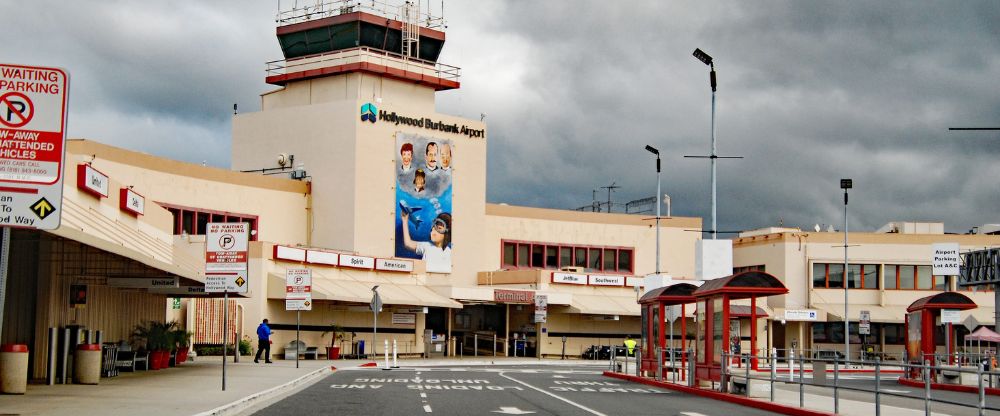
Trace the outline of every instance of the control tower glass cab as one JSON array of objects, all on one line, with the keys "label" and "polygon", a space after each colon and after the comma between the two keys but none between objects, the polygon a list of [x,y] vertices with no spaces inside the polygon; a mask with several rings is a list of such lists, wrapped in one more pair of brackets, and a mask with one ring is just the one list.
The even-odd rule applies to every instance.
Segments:
[{"label": "control tower glass cab", "polygon": [[[381,1],[318,1],[307,6],[298,6],[304,2],[279,2],[276,34],[285,59],[268,63],[266,82],[282,86],[290,82],[353,72],[364,72],[411,82],[431,87],[438,91],[459,88],[460,68],[437,63],[445,41],[443,17],[433,15],[428,2],[414,1],[401,1],[394,4]],[[281,3],[295,4],[290,9]],[[428,10],[421,10],[421,3]]]}]

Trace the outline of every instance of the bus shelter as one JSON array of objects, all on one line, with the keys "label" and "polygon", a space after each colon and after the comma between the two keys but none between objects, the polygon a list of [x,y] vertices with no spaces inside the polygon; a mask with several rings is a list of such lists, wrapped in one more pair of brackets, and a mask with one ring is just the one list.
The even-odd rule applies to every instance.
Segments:
[{"label": "bus shelter", "polygon": [[[641,297],[638,302],[641,306],[642,318],[642,332],[643,346],[641,368],[642,372],[655,374],[664,370],[663,366],[671,364],[671,355],[674,359],[673,363],[680,369],[686,368],[684,364],[687,358],[683,352],[686,348],[686,305],[696,302],[693,293],[698,287],[689,283],[677,283],[652,290]],[[666,322],[670,321],[671,328],[675,327],[673,321],[668,318],[668,310],[675,310],[676,305],[680,305],[680,314],[674,314],[673,319],[680,319],[681,323],[680,333],[673,336],[680,335],[680,346],[678,351],[672,336],[668,344],[667,337]],[[660,351],[662,361],[658,361],[657,351]],[[671,368],[670,372],[679,370]],[[680,352],[674,355],[674,351]],[[681,372],[682,378],[685,373]]]},{"label": "bus shelter", "polygon": [[[785,294],[789,291],[776,276],[760,271],[749,271],[707,281],[692,293],[697,302],[696,329],[695,382],[719,381],[723,362],[723,352],[731,353],[730,321],[733,316],[730,303],[734,300],[750,299],[750,355],[755,358],[758,354],[756,331],[757,333],[756,298]],[[757,360],[753,357],[749,364],[756,370]]]},{"label": "bus shelter", "polygon": [[[955,292],[943,292],[916,300],[908,307],[905,319],[905,331],[907,335],[906,351],[909,362],[921,364],[928,359],[933,365],[936,351],[935,328],[937,319],[942,316],[942,310],[968,310],[977,308],[975,302],[963,294]],[[945,344],[949,364],[953,363],[953,353],[954,335],[952,323],[948,322],[945,329]]]}]

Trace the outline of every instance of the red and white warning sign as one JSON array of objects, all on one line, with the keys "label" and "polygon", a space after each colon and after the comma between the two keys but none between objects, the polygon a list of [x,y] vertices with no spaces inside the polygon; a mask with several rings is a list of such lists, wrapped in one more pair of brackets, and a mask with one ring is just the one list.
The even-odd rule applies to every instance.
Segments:
[{"label": "red and white warning sign", "polygon": [[0,226],[11,226],[41,229],[56,229],[60,224],[65,152],[66,112],[68,97],[69,77],[66,71],[56,68],[6,64],[0,64]]}]

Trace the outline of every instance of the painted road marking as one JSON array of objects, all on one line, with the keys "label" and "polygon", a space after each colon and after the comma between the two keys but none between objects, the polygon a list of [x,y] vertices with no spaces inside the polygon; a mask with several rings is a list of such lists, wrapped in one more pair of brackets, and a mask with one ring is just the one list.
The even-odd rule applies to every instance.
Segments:
[{"label": "painted road marking", "polygon": [[537,412],[531,411],[522,410],[516,407],[500,407],[500,409],[492,411],[492,413],[510,414],[519,415],[536,413]]},{"label": "painted road marking", "polygon": [[907,394],[911,392],[910,390],[902,390],[886,389],[882,388],[881,391],[889,393],[902,394]]},{"label": "painted road marking", "polygon": [[563,401],[588,412],[597,416],[608,416],[604,414],[577,403],[570,400],[531,385],[522,381],[512,378],[501,372],[499,375],[510,380],[542,393]]},{"label": "painted road marking", "polygon": [[431,413],[432,411],[432,409],[430,405],[424,405],[423,408],[426,413]]},{"label": "painted road marking", "polygon": [[694,412],[680,412],[680,415],[689,416],[707,416],[705,415],[700,413]]},{"label": "painted road marking", "polygon": [[427,398],[427,397],[426,393],[421,392],[420,395],[421,398]]}]

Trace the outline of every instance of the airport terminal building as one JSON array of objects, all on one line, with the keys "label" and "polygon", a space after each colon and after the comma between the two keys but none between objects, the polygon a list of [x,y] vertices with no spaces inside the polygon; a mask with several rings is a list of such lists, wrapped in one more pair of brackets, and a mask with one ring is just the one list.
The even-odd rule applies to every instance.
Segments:
[{"label": "airport terminal building", "polygon": [[[276,32],[285,59],[269,63],[265,80],[276,88],[261,96],[261,110],[233,115],[231,170],[174,161],[81,139],[69,140],[61,227],[53,231],[14,231],[1,343],[27,343],[32,351],[31,378],[46,377],[52,335],[65,329],[101,331],[101,342],[128,340],[134,326],[148,320],[177,320],[194,334],[194,344],[221,344],[223,332],[229,339],[252,338],[257,324],[266,317],[276,332],[272,353],[280,357],[284,345],[295,338],[296,312],[286,311],[286,270],[308,268],[313,272],[312,310],[301,313],[302,340],[309,346],[338,345],[344,354],[355,351],[360,340],[381,350],[384,340],[396,340],[402,354],[579,355],[590,345],[620,344],[625,337],[640,335],[639,295],[669,278],[644,279],[655,271],[658,246],[663,273],[688,282],[714,276],[699,273],[702,218],[673,217],[660,220],[660,245],[654,220],[645,216],[547,209],[486,203],[486,171],[489,130],[484,122],[435,112],[435,92],[460,88],[460,70],[437,61],[446,38],[433,19],[408,19],[360,7],[311,15],[281,14]],[[805,233],[796,229],[770,229],[743,234],[732,242],[732,271],[763,270],[777,277],[792,291],[760,305],[758,338],[777,348],[816,348],[837,343],[838,291],[839,233]],[[852,233],[851,270],[865,276],[851,298],[849,314],[871,308],[881,351],[893,351],[903,317],[898,307],[929,293],[955,287],[954,278],[928,276],[930,243],[959,241],[963,248],[1000,247],[1000,236],[933,233]],[[246,222],[250,229],[248,291],[224,303],[217,294],[205,294],[205,233],[210,222]],[[992,324],[993,294],[972,293],[983,325]],[[819,310],[815,322],[783,321],[784,310]],[[373,315],[368,308],[375,285],[384,303],[374,340]],[[536,319],[536,298],[548,301],[544,320]],[[342,326],[345,338],[331,341],[330,324]],[[685,318],[694,331],[693,305]],[[750,327],[741,317],[744,340]]]}]

